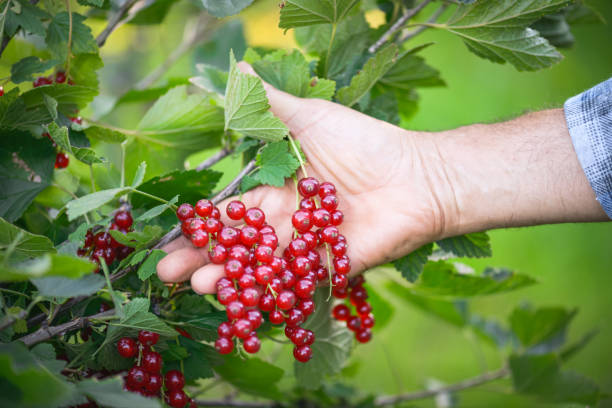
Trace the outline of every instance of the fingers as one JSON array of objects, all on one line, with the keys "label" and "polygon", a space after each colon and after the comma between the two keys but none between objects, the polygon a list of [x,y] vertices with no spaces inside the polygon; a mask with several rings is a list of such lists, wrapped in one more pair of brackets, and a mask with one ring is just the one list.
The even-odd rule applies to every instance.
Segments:
[{"label": "fingers", "polygon": [[209,264],[196,270],[191,277],[191,286],[194,291],[199,294],[211,294],[216,292],[216,282],[224,276],[225,276],[224,267],[223,265]]},{"label": "fingers", "polygon": [[180,236],[164,246],[160,249],[167,253],[171,253],[177,250],[187,246],[190,244],[190,241],[182,235]]},{"label": "fingers", "polygon": [[165,257],[157,264],[157,273],[160,279],[165,282],[182,282],[188,280],[193,273],[199,268],[208,262],[208,257],[206,248],[199,249],[189,245],[176,250]]}]

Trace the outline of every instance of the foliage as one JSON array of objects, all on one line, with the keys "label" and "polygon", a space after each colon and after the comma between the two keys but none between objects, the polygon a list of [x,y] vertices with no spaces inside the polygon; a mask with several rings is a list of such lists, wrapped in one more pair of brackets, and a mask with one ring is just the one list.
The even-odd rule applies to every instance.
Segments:
[{"label": "foliage", "polygon": [[[162,402],[124,391],[120,373],[127,368],[125,360],[116,353],[115,342],[144,328],[162,335],[157,347],[169,368],[182,370],[190,387],[196,392],[201,380],[215,376],[241,393],[275,401],[281,405],[362,406],[379,406],[382,399],[361,395],[339,380],[348,378],[352,339],[347,329],[332,321],[325,289],[317,291],[317,309],[305,326],[315,332],[314,358],[306,364],[294,363],[295,387],[288,391],[282,376],[291,374],[270,362],[238,354],[221,359],[210,345],[225,314],[216,300],[162,284],[155,274],[155,266],[165,255],[155,244],[173,229],[175,204],[212,196],[223,174],[213,169],[186,169],[185,160],[194,153],[221,148],[254,163],[252,172],[238,181],[242,192],[262,184],[280,187],[299,169],[299,159],[290,147],[288,127],[271,112],[262,80],[298,97],[331,100],[394,124],[416,111],[419,88],[445,85],[439,71],[418,54],[429,45],[407,46],[414,33],[392,30],[400,15],[418,9],[419,1],[283,0],[279,14],[279,27],[293,31],[300,50],[247,49],[240,22],[226,19],[250,5],[252,0],[196,1],[189,5],[194,13],[216,22],[208,41],[193,52],[200,60],[193,78],[170,78],[157,86],[129,89],[104,111],[93,101],[101,89],[97,71],[104,65],[99,51],[106,39],[93,36],[92,23],[103,21],[109,35],[120,22],[153,25],[161,23],[174,1],[155,1],[131,8],[136,2],[85,0],[66,2],[9,0],[0,7],[1,54],[10,41],[39,46],[29,54],[14,58],[0,98],[0,277],[0,405],[31,407],[76,406],[89,400],[108,407],[158,407]],[[562,367],[569,357],[587,345],[593,334],[569,345],[566,336],[576,311],[558,307],[520,307],[511,312],[507,324],[469,311],[471,297],[498,295],[537,283],[530,276],[501,268],[488,268],[477,275],[455,260],[460,257],[490,257],[492,251],[486,231],[431,242],[392,263],[401,275],[397,281],[371,288],[371,302],[377,314],[377,330],[382,330],[394,311],[391,295],[425,313],[486,340],[505,359],[514,392],[534,396],[545,402],[596,404],[602,393],[592,380]],[[564,0],[436,1],[427,10],[453,8],[444,23],[415,16],[411,23],[457,35],[476,56],[530,71],[549,67],[563,58],[556,48],[572,45],[571,24],[598,22],[598,13],[582,4]],[[130,208],[136,221],[133,232],[109,231],[114,241],[135,250],[123,260],[111,262],[100,271],[92,261],[76,255],[88,229],[106,229],[118,208]],[[112,125],[111,118],[123,105],[137,103],[149,109],[129,130]],[[66,324],[100,312],[101,305],[112,310],[103,318],[89,320],[51,337],[41,327]],[[373,7],[385,11],[384,25],[370,28],[364,14]],[[70,155],[70,167],[53,170],[57,149]],[[242,58],[249,63],[260,78],[241,72],[236,61]],[[266,323],[258,330],[274,339],[280,334]],[[389,34],[379,46],[372,48],[385,32]],[[88,115],[83,121],[77,116],[80,109]],[[31,86],[42,76],[51,80]]]}]

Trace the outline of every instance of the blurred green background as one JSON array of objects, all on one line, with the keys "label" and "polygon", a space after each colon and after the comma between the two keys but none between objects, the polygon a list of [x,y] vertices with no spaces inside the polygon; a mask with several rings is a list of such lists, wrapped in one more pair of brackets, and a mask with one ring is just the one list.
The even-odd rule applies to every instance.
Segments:
[{"label": "blurred green background", "polygon": [[[472,309],[479,314],[504,321],[514,307],[525,300],[535,305],[561,305],[580,309],[570,332],[570,340],[576,340],[594,327],[600,332],[587,347],[569,362],[569,367],[596,380],[605,392],[612,393],[612,325],[607,315],[612,308],[612,297],[608,292],[612,287],[612,223],[544,226],[491,232],[493,257],[489,259],[464,261],[479,271],[486,265],[505,266],[537,278],[541,284],[506,295],[478,298],[472,304]],[[602,24],[573,27],[576,43],[573,49],[562,51],[566,58],[553,68],[534,73],[518,73],[511,66],[494,64],[470,54],[460,40],[444,33],[430,30],[411,41],[416,45],[431,41],[437,42],[422,53],[433,66],[439,69],[448,87],[421,90],[420,111],[404,126],[420,130],[442,130],[476,122],[491,122],[511,118],[527,111],[560,107],[566,99],[612,76],[612,26]],[[404,304],[389,295],[396,308],[392,321],[369,344],[356,348],[349,383],[366,393],[395,393],[423,388],[429,378],[451,383],[501,366],[503,357],[490,346],[482,343],[463,332]],[[185,24],[193,8],[186,2],[176,2],[161,27],[125,25],[112,35],[102,52],[106,65],[101,72],[103,94],[96,102],[93,112],[83,112],[97,117],[96,109],[103,109],[107,101],[119,95],[162,63],[181,41]],[[249,46],[293,47],[292,32],[284,33],[278,28],[278,6],[275,0],[258,1],[239,17],[242,21]],[[476,407],[501,406],[544,406],[533,400],[509,395],[508,382],[502,381],[460,394],[461,406]],[[106,122],[128,128],[137,124],[146,108],[141,104],[127,104],[105,118]],[[194,56],[207,51],[202,47],[180,59],[164,77],[184,77],[194,74]],[[590,1],[608,22],[612,22],[612,3],[608,0]],[[11,58],[28,55],[30,48],[14,40],[6,51]],[[391,271],[374,271],[368,276],[374,286],[380,288]],[[231,178],[236,171],[236,163],[228,159],[218,165],[227,172],[223,180]],[[276,354],[275,344],[267,344],[264,352],[269,357]],[[290,370],[290,360],[281,358],[276,362]],[[435,406],[434,401],[425,401],[413,406]],[[381,18],[373,13],[369,18],[373,25]],[[194,163],[210,153],[204,153],[192,158]],[[1,71],[7,71],[7,58],[0,65]],[[600,406],[612,406],[612,400],[603,400]],[[94,33],[104,28],[94,21]],[[210,392],[222,394],[218,386]]]}]

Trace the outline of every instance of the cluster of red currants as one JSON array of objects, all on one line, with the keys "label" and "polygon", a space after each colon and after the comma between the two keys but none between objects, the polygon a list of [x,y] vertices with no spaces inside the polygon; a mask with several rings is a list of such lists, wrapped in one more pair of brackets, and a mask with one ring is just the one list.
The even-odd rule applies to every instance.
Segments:
[{"label": "cluster of red currants", "polygon": [[45,85],[50,85],[54,83],[68,83],[68,85],[74,85],[73,81],[67,77],[64,71],[56,71],[55,75],[51,75],[47,77],[43,76],[37,77],[33,82],[33,88],[39,87]]},{"label": "cluster of red currants", "polygon": [[[133,252],[133,248],[124,245],[118,242],[111,236],[109,232],[103,230],[99,231],[94,234],[94,230],[89,229],[86,234],[83,246],[77,250],[77,255],[82,257],[89,256],[92,261],[100,264],[100,259],[104,259],[107,265],[112,264],[116,259],[120,261]],[[133,219],[129,210],[120,210],[115,213],[113,221],[108,230],[118,230],[125,234],[130,231],[133,223]],[[98,268],[94,273],[98,273],[100,269]]]},{"label": "cluster of red currants", "polygon": [[[199,200],[195,206],[185,203],[178,207],[177,216],[182,222],[182,232],[197,247],[208,247],[211,263],[224,265],[225,276],[216,283],[218,301],[225,306],[228,319],[218,327],[218,338],[214,345],[221,354],[229,354],[234,348],[234,338],[241,339],[244,350],[249,353],[256,353],[262,346],[255,330],[262,324],[264,311],[272,324],[286,324],[285,333],[295,346],[293,353],[296,361],[305,362],[310,360],[315,336],[312,331],[300,327],[315,310],[313,297],[318,281],[330,282],[335,296],[341,298],[348,293],[348,274],[350,270],[346,239],[339,233],[338,226],[343,222],[343,213],[337,209],[338,203],[335,186],[329,182],[320,184],[315,178],[303,178],[298,183],[298,190],[302,198],[298,210],[292,215],[292,224],[295,230],[294,237],[282,253],[282,257],[274,256],[279,244],[274,228],[265,222],[265,214],[258,208],[247,209],[241,201],[232,201],[227,205],[226,212],[229,219],[242,224],[236,227],[222,224],[220,211],[210,200]],[[326,267],[321,261],[320,249],[334,255],[333,263]]]},{"label": "cluster of red currants", "polygon": [[138,340],[128,337],[121,338],[117,343],[117,351],[123,358],[136,358],[136,363],[128,372],[125,378],[124,386],[126,390],[138,393],[147,397],[159,397],[163,386],[165,389],[164,393],[166,403],[173,408],[191,408],[196,407],[195,402],[182,391],[186,382],[182,372],[175,370],[168,370],[162,378],[161,374],[163,361],[161,355],[152,349],[159,339],[159,334],[149,331],[141,330],[138,335]]},{"label": "cluster of red currants", "polygon": [[372,334],[371,330],[375,323],[371,304],[367,302],[368,296],[367,291],[363,285],[365,280],[362,274],[350,280],[347,290],[340,294],[336,292],[335,295],[338,298],[349,298],[351,304],[354,308],[358,315],[352,315],[349,307],[345,304],[339,304],[334,307],[332,311],[333,317],[337,320],[346,322],[347,328],[355,333],[355,339],[363,344],[371,340]]}]

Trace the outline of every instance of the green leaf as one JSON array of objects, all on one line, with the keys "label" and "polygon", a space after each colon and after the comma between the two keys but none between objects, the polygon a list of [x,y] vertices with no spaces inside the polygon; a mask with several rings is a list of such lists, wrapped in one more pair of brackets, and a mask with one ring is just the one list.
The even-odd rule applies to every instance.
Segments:
[{"label": "green leaf", "polygon": [[163,230],[160,226],[154,225],[146,225],[142,231],[133,231],[126,233],[116,230],[109,230],[109,232],[114,239],[121,244],[127,246],[134,248],[138,250],[147,247],[163,235]]},{"label": "green leaf", "polygon": [[35,56],[27,56],[11,66],[11,81],[14,83],[19,83],[33,80],[33,74],[44,72],[58,64],[59,61],[53,60],[44,61]]},{"label": "green leaf", "polygon": [[46,127],[48,132],[53,140],[62,150],[72,153],[72,148],[70,144],[67,127],[64,126],[60,127],[54,122]]},{"label": "green leaf", "polygon": [[93,54],[82,54],[74,56],[71,63],[70,75],[75,84],[95,89],[99,89],[99,83],[97,71],[104,66],[104,65],[98,53]]},{"label": "green leaf", "polygon": [[13,0],[13,7],[8,9],[4,27],[5,33],[11,36],[15,35],[20,27],[26,32],[40,36],[45,36],[45,26],[43,22],[51,17],[47,12],[25,0]]},{"label": "green leaf", "polygon": [[151,253],[143,263],[138,270],[138,277],[143,281],[149,278],[156,273],[157,263],[167,255],[167,253],[161,250],[157,249],[152,249]]},{"label": "green leaf", "polygon": [[[140,185],[138,189],[149,194],[169,200],[180,195],[181,202],[195,202],[203,197],[207,197],[211,195],[222,174],[213,170],[206,169],[201,171],[193,170],[179,170],[156,177],[152,178]],[[133,195],[132,202],[135,208],[148,207],[158,204],[159,202],[144,196],[138,195]]]},{"label": "green leaf", "polygon": [[396,269],[401,272],[402,276],[413,284],[418,278],[422,272],[424,267],[428,260],[428,257],[432,254],[433,244],[426,244],[407,255],[394,261],[393,264]]},{"label": "green leaf", "polygon": [[313,0],[285,0],[281,9],[279,27],[287,29],[296,27],[328,23],[333,24],[337,23],[345,17],[351,9],[359,1],[355,0],[331,0],[327,1]]},{"label": "green leaf", "polygon": [[159,24],[163,22],[170,9],[178,0],[157,0],[155,1],[144,3],[142,8],[137,9],[135,17],[129,20],[129,24],[144,25],[150,25]]},{"label": "green leaf", "polygon": [[278,187],[284,186],[285,182],[285,178],[292,176],[300,165],[296,159],[289,151],[289,144],[285,141],[278,141],[280,142],[270,143],[265,146],[257,157],[256,162],[259,169],[252,177],[262,183]]},{"label": "green leaf", "polygon": [[[73,115],[76,110],[84,108],[89,104],[98,93],[97,89],[91,87],[79,85],[58,84],[40,86],[23,93],[22,96],[25,106],[29,110],[34,110],[41,107],[46,109],[46,105],[44,99],[44,95],[54,98],[58,103],[58,110],[68,116]],[[49,114],[46,119],[40,123],[47,123],[52,120]]]},{"label": "green leaf", "polygon": [[542,18],[531,25],[532,28],[539,32],[540,35],[548,40],[553,46],[561,48],[569,48],[574,44],[575,39],[571,32],[570,27],[565,18],[565,13],[555,13],[550,15],[544,16]]},{"label": "green leaf", "polygon": [[376,323],[373,329],[374,331],[378,331],[385,327],[389,322],[393,314],[394,310],[393,306],[382,296],[370,286],[368,286],[368,292],[369,296],[368,301],[371,304]]},{"label": "green leaf", "polygon": [[169,200],[168,204],[163,204],[153,207],[144,213],[139,216],[134,220],[137,222],[143,222],[157,217],[167,210],[172,208],[171,206],[177,204],[179,196],[177,195]]},{"label": "green leaf", "polygon": [[331,310],[333,302],[327,300],[328,290],[324,288],[316,291],[314,298],[316,309],[302,327],[313,331],[317,340],[312,346],[313,357],[306,363],[294,362],[294,369],[296,378],[301,387],[312,390],[319,388],[324,381],[326,376],[336,374],[341,370],[349,357],[353,341],[352,333],[344,326],[331,318]]},{"label": "green leaf", "polygon": [[491,276],[479,276],[462,274],[458,273],[454,266],[443,261],[439,261],[426,264],[422,273],[414,286],[415,291],[425,294],[444,296],[466,297],[486,295],[508,292],[534,284],[536,281],[528,276],[519,274],[509,271],[501,276],[489,277]]},{"label": "green leaf", "polygon": [[130,392],[124,389],[122,380],[119,376],[114,378],[101,380],[91,379],[84,380],[76,383],[77,390],[84,395],[92,399],[102,406],[117,408],[131,408],[135,407],[144,408],[161,408],[162,406],[159,400],[154,398],[147,398],[136,393]]},{"label": "green leaf", "polygon": [[95,274],[89,274],[77,279],[72,279],[61,277],[49,277],[34,279],[32,279],[32,283],[36,286],[41,295],[53,297],[65,297],[88,296],[95,293],[104,287],[106,283],[105,280],[102,276]]},{"label": "green leaf", "polygon": [[210,65],[204,64],[197,64],[196,67],[200,75],[189,79],[191,83],[207,91],[216,93],[224,96],[228,78],[228,73]]},{"label": "green leaf", "polygon": [[0,216],[11,222],[17,220],[38,194],[50,185],[54,167],[55,153],[50,143],[45,143],[32,137],[29,132],[1,129],[0,137]]},{"label": "green leaf", "polygon": [[[30,352],[21,342],[15,342],[8,344],[0,344],[0,376],[3,380],[2,385],[3,391],[0,395],[0,406],[16,406],[27,408],[58,406],[66,406],[74,395],[74,386],[63,379],[60,375],[50,368],[55,360],[50,361],[34,352]],[[44,390],[44,392],[32,392],[32,390]],[[56,364],[54,368],[60,368],[63,366]],[[10,394],[6,392],[7,388],[11,390]]]},{"label": "green leaf", "polygon": [[480,1],[470,5],[462,5],[458,7],[454,15],[444,24],[438,24],[434,26],[448,31],[460,37],[465,43],[470,51],[479,56],[498,63],[508,62],[520,71],[531,71],[551,66],[563,58],[549,42],[528,26],[544,15],[558,11],[569,4],[567,0],[528,0],[520,2],[509,0],[501,0],[494,3]]},{"label": "green leaf", "polygon": [[208,40],[197,47],[194,52],[194,59],[196,63],[201,63],[213,66],[223,71],[227,74],[230,66],[230,62],[228,56],[231,50],[237,59],[241,60],[244,53],[247,48],[243,25],[240,19],[231,19],[213,32]]},{"label": "green leaf", "polygon": [[598,334],[598,330],[592,330],[585,335],[578,341],[570,345],[564,349],[560,353],[560,357],[563,362],[568,360],[581,350]]},{"label": "green leaf", "polygon": [[[213,341],[217,338],[217,328],[222,322],[227,320],[225,312],[213,312],[198,316],[189,315],[182,310],[179,314],[184,319],[183,323],[180,327],[188,331],[193,338],[198,340]],[[186,316],[192,316],[187,319]]]},{"label": "green leaf", "polygon": [[68,218],[71,221],[80,216],[96,209],[118,197],[130,191],[130,187],[125,187],[123,188],[116,188],[103,190],[83,196],[66,204],[66,207]]},{"label": "green leaf", "polygon": [[145,161],[141,162],[137,169],[137,170],[131,185],[132,185],[133,188],[137,188],[143,182],[146,170],[147,165]]},{"label": "green leaf", "polygon": [[56,252],[50,239],[45,236],[33,234],[14,225],[8,222],[4,219],[0,217],[0,250],[3,251],[10,247],[14,248],[12,256],[17,259],[32,258],[42,255],[48,252]]},{"label": "green leaf", "polygon": [[520,393],[534,395],[545,401],[558,402],[574,402],[596,406],[600,395],[599,387],[591,380],[581,375],[568,371],[561,371],[558,357],[552,353],[543,355],[512,355],[509,360],[509,365],[515,390]]},{"label": "green leaf", "polygon": [[201,0],[201,2],[206,11],[212,15],[219,18],[230,16],[238,13],[245,8],[251,4],[254,0]]},{"label": "green leaf", "polygon": [[103,142],[110,143],[116,143],[116,144],[124,142],[126,140],[126,136],[119,132],[109,129],[97,126],[89,126],[85,131],[86,136],[91,139],[99,140]]},{"label": "green leaf", "polygon": [[366,95],[370,90],[391,68],[396,62],[398,50],[397,46],[391,44],[378,52],[366,62],[361,71],[351,79],[350,85],[342,88],[338,90],[336,97],[339,103],[350,107],[357,103],[360,99]]},{"label": "green leaf", "polygon": [[486,232],[478,232],[444,239],[436,242],[441,249],[448,253],[450,253],[457,257],[474,257],[478,258],[483,257],[490,257],[492,254],[490,243],[490,238]]},{"label": "green leaf", "polygon": [[104,4],[104,0],[77,0],[79,4],[86,6],[91,6],[99,8],[102,8]]},{"label": "green leaf", "polygon": [[148,330],[158,333],[163,336],[172,337],[176,337],[177,332],[170,327],[154,314],[148,311],[150,306],[149,301],[145,298],[136,298],[126,304],[124,308],[123,315],[119,322],[113,321],[109,322],[109,327],[107,331],[107,336],[105,340],[105,344],[111,344],[123,335],[134,334],[141,330]]},{"label": "green leaf", "polygon": [[230,68],[226,90],[225,109],[225,130],[231,129],[254,138],[266,141],[279,141],[288,134],[288,128],[268,110],[270,107],[260,78],[242,73],[238,70],[234,55],[230,52]]},{"label": "green leaf", "polygon": [[43,98],[48,111],[54,121],[58,119],[58,114],[57,110],[58,106],[58,102],[53,98],[45,94],[43,94]]},{"label": "green leaf", "polygon": [[20,281],[47,276],[60,276],[75,279],[92,272],[96,269],[96,265],[88,260],[63,254],[45,254],[44,256],[14,264],[0,265],[0,281]]},{"label": "green leaf", "polygon": [[143,102],[154,101],[165,94],[171,89],[180,85],[189,85],[189,79],[184,77],[173,77],[160,81],[163,85],[140,90],[131,89],[121,96],[114,106],[118,106],[126,103]]},{"label": "green leaf", "polygon": [[[68,12],[60,12],[54,16],[47,29],[46,43],[51,52],[61,60],[65,60],[67,56],[67,47],[69,35],[69,30],[70,24]],[[72,33],[71,52],[73,55],[88,54],[96,54],[98,51],[98,47],[92,33],[90,28],[84,24],[86,17],[76,13],[72,13]]]},{"label": "green leaf", "polygon": [[[540,345],[553,339],[560,336],[564,339],[567,328],[573,318],[576,314],[578,310],[567,310],[563,308],[557,308],[551,307],[534,309],[527,307],[520,307],[513,310],[509,319],[511,327],[513,331],[520,341],[523,347],[528,348]],[[542,352],[548,352],[553,351],[547,348]]]},{"label": "green leaf", "polygon": [[[182,350],[171,349],[173,357],[182,357],[182,370],[187,382],[191,382],[200,379],[210,378],[214,376],[212,366],[221,364],[223,361],[216,350],[212,347],[192,340],[179,335],[179,343]],[[167,369],[181,369],[180,363],[175,361],[168,364],[166,359],[164,359]],[[163,354],[165,357],[168,353]],[[187,352],[187,356],[183,355]]]},{"label": "green leaf", "polygon": [[215,372],[226,381],[234,386],[242,392],[279,401],[285,398],[281,392],[277,389],[277,384],[285,372],[280,368],[256,358],[251,358],[243,360],[238,357],[228,356],[225,359],[225,363],[214,368]]}]

